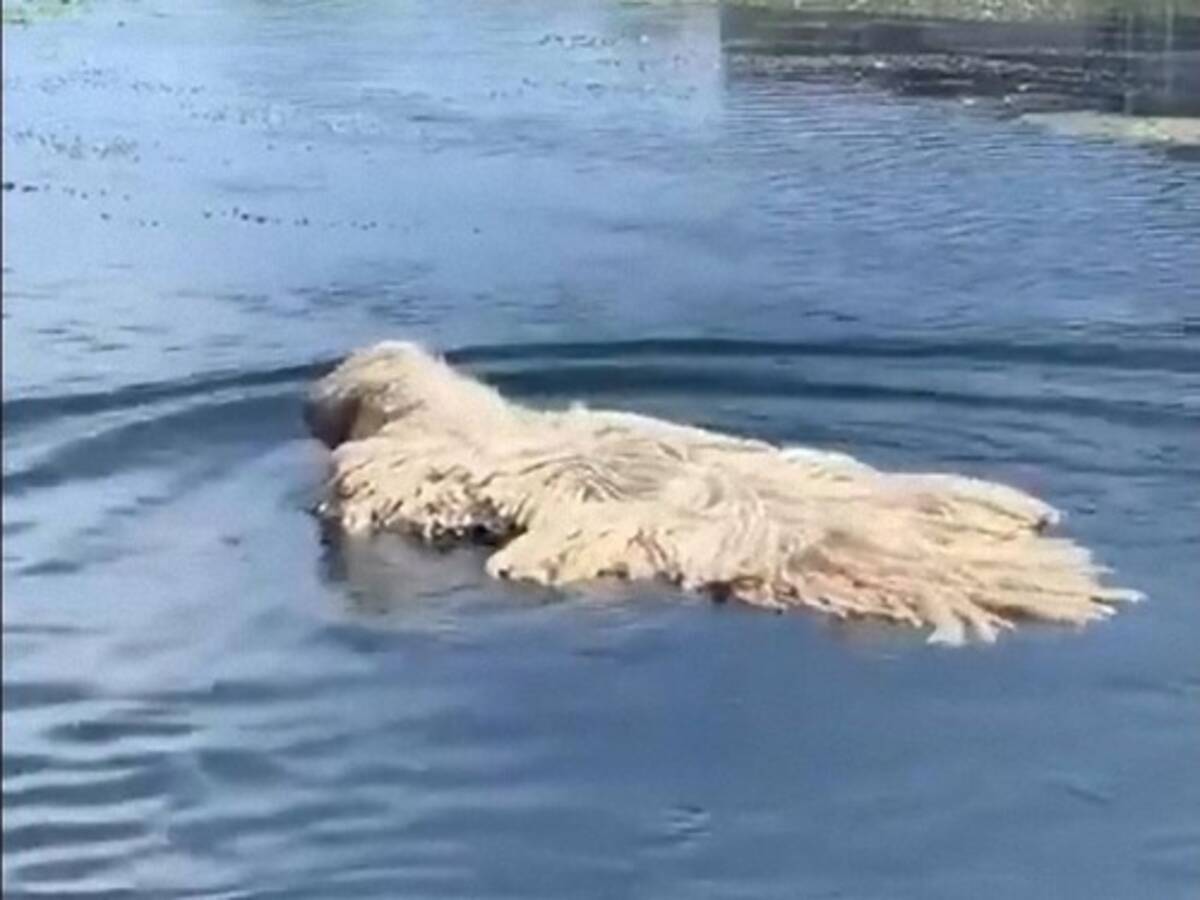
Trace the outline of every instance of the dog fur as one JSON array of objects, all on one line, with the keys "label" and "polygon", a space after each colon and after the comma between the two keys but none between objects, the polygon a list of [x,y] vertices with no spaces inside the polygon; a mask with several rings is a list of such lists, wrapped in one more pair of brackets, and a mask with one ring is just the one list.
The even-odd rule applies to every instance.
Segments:
[{"label": "dog fur", "polygon": [[774,611],[807,607],[838,617],[874,617],[929,630],[932,642],[960,643],[972,636],[989,642],[1022,618],[1078,625],[1105,618],[1136,593],[1104,587],[1088,552],[1069,540],[1045,534],[1060,519],[1053,507],[1004,485],[950,475],[884,473],[842,454],[787,448],[624,412],[594,410],[540,411],[517,405],[413,343],[387,342],[352,355],[312,388],[306,412],[311,429],[332,451],[332,472],[320,515],[349,532],[399,531],[431,541],[474,540],[498,545],[486,564],[491,575],[556,585],[599,578],[660,579]]}]

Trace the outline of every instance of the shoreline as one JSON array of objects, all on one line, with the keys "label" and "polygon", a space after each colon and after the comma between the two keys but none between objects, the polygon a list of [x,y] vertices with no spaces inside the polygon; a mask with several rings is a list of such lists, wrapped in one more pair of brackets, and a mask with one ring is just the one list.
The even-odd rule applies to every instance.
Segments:
[{"label": "shoreline", "polygon": [[725,6],[783,12],[822,14],[858,14],[866,16],[895,17],[1005,23],[1076,23],[1118,16],[1127,16],[1168,21],[1176,17],[1200,16],[1200,0],[721,0]]},{"label": "shoreline", "polygon": [[[1082,112],[1137,118],[1196,120],[1200,115],[1200,17],[1177,10],[1198,10],[1200,0],[1153,0],[1137,13],[1120,12],[1128,3],[1095,0],[759,0],[724,0],[721,9],[721,48],[745,73],[785,77],[840,72],[856,80],[871,82],[908,94],[996,100],[1012,114]],[[1195,144],[1194,126],[1155,128],[1153,142]],[[1030,18],[1037,10],[1047,15],[1113,9],[1108,17],[1089,16],[1077,21],[1061,18]],[[953,11],[977,14],[972,19],[947,17]],[[1177,11],[1164,18],[1154,11],[1168,9]]]}]

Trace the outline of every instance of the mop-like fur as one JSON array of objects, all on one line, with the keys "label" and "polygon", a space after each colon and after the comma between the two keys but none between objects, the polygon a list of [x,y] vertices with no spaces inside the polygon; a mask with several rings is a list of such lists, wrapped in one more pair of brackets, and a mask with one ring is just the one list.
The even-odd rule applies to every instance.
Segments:
[{"label": "mop-like fur", "polygon": [[1054,508],[1003,485],[949,475],[883,473],[842,454],[779,447],[628,413],[595,410],[539,411],[514,404],[414,344],[389,342],[355,354],[314,386],[306,412],[313,433],[334,450],[332,472],[321,515],[351,532],[402,531],[433,541],[470,538],[500,545],[486,564],[491,575],[560,585],[601,577],[658,578],[776,611],[806,606],[839,617],[876,617],[932,630],[931,640],[958,644],[971,635],[989,641],[1020,618],[1078,625],[1104,618],[1134,593],[1104,587],[1086,549],[1043,532],[1059,520]]}]

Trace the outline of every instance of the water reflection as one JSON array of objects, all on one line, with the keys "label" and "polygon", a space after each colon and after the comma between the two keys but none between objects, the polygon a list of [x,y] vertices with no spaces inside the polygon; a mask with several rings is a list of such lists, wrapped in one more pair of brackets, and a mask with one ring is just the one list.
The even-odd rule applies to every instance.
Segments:
[{"label": "water reflection", "polygon": [[1144,116],[1195,116],[1200,114],[1200,16],[1173,3],[1151,3],[1141,7],[1097,5],[1094,15],[1079,21],[1032,22],[964,21],[937,18],[889,17],[724,5],[721,14],[721,45],[734,60],[734,72],[772,72],[797,76],[842,72],[911,94],[994,97],[1019,112],[1079,109]]}]

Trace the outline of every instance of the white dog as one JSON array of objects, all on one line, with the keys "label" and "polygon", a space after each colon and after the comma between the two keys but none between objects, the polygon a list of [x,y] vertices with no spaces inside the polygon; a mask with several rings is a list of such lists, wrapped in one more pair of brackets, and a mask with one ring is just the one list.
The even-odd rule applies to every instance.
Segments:
[{"label": "white dog", "polygon": [[1105,617],[1136,593],[1104,587],[1086,549],[1043,532],[1059,520],[1056,511],[1029,495],[1001,485],[949,475],[883,473],[838,453],[788,449],[627,413],[588,410],[540,411],[519,407],[414,344],[391,342],[354,354],[313,387],[306,414],[314,434],[333,449],[333,469],[321,515],[349,531],[400,530],[431,540],[472,539],[500,545],[486,564],[491,575],[559,584],[603,577],[656,578],[774,610],[808,606],[839,617],[870,616],[932,629],[933,641],[961,644],[969,634],[988,641],[1023,617],[1078,625]]}]

